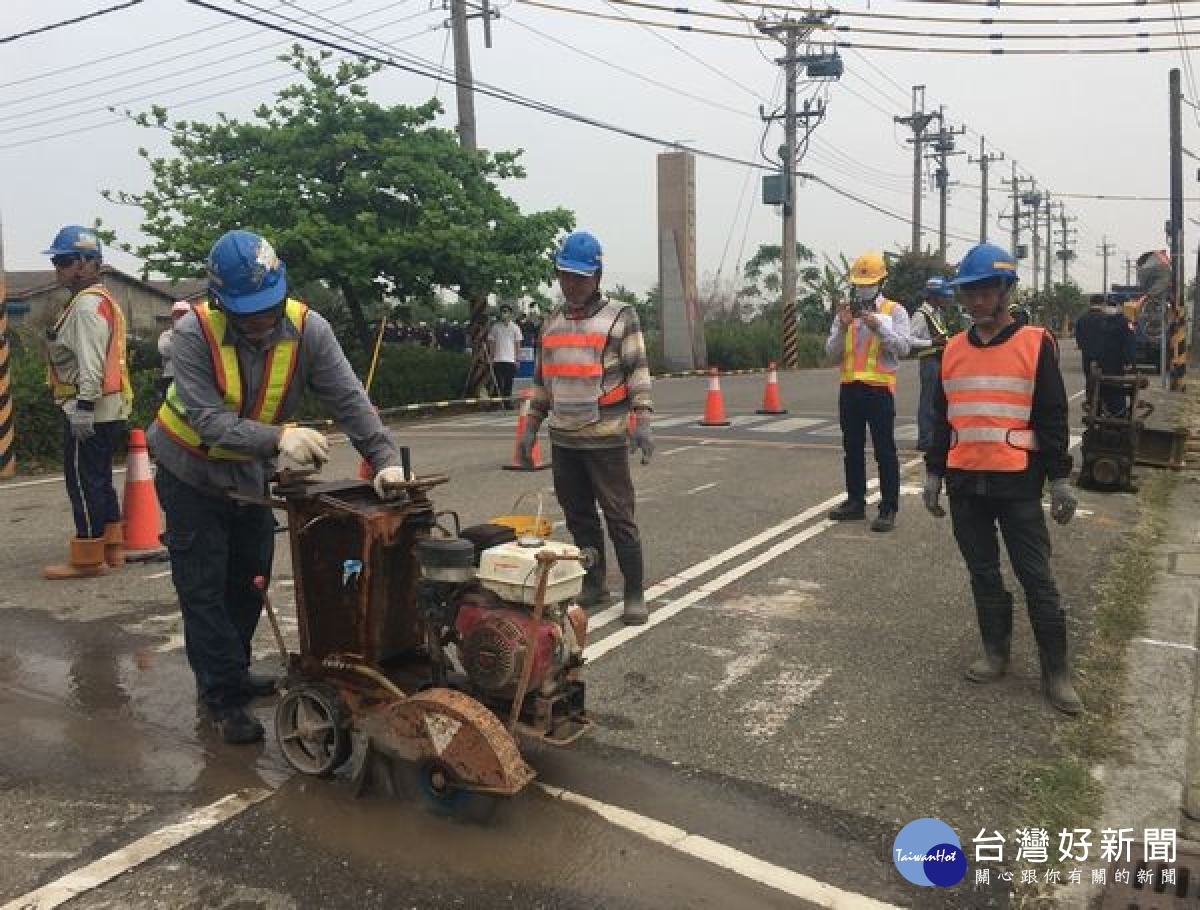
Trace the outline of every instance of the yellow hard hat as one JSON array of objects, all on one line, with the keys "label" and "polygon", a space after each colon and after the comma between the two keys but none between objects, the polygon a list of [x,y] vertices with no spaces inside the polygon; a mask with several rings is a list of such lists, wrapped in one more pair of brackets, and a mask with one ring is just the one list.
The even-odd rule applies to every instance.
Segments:
[{"label": "yellow hard hat", "polygon": [[868,286],[878,284],[887,277],[887,269],[882,253],[871,251],[859,256],[854,262],[850,270],[849,276],[850,284],[858,286]]}]

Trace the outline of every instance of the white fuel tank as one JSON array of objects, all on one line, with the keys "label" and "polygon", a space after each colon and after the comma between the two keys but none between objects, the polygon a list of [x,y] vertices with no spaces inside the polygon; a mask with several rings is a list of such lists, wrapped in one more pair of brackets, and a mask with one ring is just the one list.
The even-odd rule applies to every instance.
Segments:
[{"label": "white fuel tank", "polygon": [[[578,556],[580,550],[573,545],[554,541],[540,541],[535,547],[516,543],[506,543],[486,549],[481,555],[478,579],[482,585],[503,599],[532,606],[535,604],[539,572],[537,553],[547,551],[569,556]],[[546,605],[576,598],[581,591],[585,571],[580,562],[573,560],[556,562],[550,567],[545,598]]]}]

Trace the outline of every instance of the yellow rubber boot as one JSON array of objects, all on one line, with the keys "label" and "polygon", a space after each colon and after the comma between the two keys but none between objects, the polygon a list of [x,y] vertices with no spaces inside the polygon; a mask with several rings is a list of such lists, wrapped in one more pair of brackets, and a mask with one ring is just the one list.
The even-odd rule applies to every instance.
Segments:
[{"label": "yellow rubber boot", "polygon": [[120,522],[112,522],[105,525],[104,534],[104,554],[106,564],[110,567],[121,567],[126,563],[124,544],[123,527]]},{"label": "yellow rubber boot", "polygon": [[52,565],[44,567],[43,572],[45,579],[56,580],[106,575],[107,569],[105,562],[105,538],[85,538],[71,537],[69,544],[69,560],[67,565]]}]

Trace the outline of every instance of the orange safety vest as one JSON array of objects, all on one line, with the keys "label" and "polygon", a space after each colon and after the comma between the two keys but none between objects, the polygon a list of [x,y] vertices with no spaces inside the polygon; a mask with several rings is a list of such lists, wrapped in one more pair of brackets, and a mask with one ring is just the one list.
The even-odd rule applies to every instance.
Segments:
[{"label": "orange safety vest", "polygon": [[[102,298],[96,310],[108,325],[109,331],[101,388],[103,395],[121,393],[127,402],[132,402],[133,392],[128,372],[126,350],[126,320],[122,309],[103,285],[97,284],[80,291],[71,298],[54,324],[52,331],[58,333],[79,298],[84,295],[95,295]],[[60,377],[52,362],[47,368],[47,384],[51,387],[52,395],[56,402],[61,402],[78,396],[78,386]]]},{"label": "orange safety vest", "polygon": [[565,313],[565,307],[548,318],[541,334],[541,376],[550,393],[556,428],[564,430],[576,430],[596,423],[600,417],[600,409],[627,404],[628,390],[624,380],[607,390],[603,389],[604,371],[604,350],[618,319],[627,305],[607,301],[592,317],[571,320]]},{"label": "orange safety vest", "polygon": [[[208,344],[216,385],[228,409],[247,419],[273,425],[282,422],[282,408],[298,365],[301,340],[308,307],[299,301],[288,298],[285,308],[285,317],[291,321],[298,335],[296,339],[283,339],[268,349],[263,382],[251,406],[245,407],[243,383],[235,345],[225,343],[227,323],[224,312],[210,307],[206,301],[193,307]],[[206,445],[187,418],[185,407],[173,382],[155,418],[165,433],[182,447],[203,458],[234,461],[249,461],[256,457],[246,453]]]},{"label": "orange safety vest", "polygon": [[[882,386],[894,391],[895,383],[896,357],[888,352],[883,351],[880,337],[862,322],[861,318],[855,318],[846,333],[841,368],[841,383],[861,382],[869,385]],[[889,316],[898,304],[884,298],[876,311],[881,315]]]},{"label": "orange safety vest", "polygon": [[1041,327],[1023,326],[1002,344],[979,347],[972,346],[963,331],[949,340],[942,359],[941,378],[948,406],[947,415],[952,434],[947,463],[948,468],[972,471],[1020,472],[1028,468],[1029,452],[1038,450],[1038,441],[1030,423],[1039,357],[1046,331]]}]

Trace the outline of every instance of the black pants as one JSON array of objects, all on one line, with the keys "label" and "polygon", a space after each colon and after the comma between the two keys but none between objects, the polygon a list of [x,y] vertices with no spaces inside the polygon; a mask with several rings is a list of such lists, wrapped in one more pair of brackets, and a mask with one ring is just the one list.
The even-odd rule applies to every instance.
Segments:
[{"label": "black pants", "polygon": [[187,658],[195,676],[199,696],[217,717],[251,701],[247,673],[251,657],[252,641],[262,610],[262,596],[252,582],[257,575],[269,581],[274,551],[274,521],[271,508],[207,495],[178,479],[159,464],[154,481],[167,521],[166,542],[170,555],[172,576],[182,611]]},{"label": "black pants", "polygon": [[[990,612],[1009,612],[1009,625],[1011,629],[1011,597],[1005,588],[1001,573],[997,529],[1003,537],[1013,570],[1024,591],[1031,624],[1035,627],[1064,625],[1065,621],[1058,590],[1049,563],[1051,545],[1040,499],[1006,499],[966,495],[949,497],[954,535],[967,566],[975,602],[981,618]],[[989,631],[984,628],[985,640]]]},{"label": "black pants", "polygon": [[516,372],[516,363],[501,361],[494,361],[493,366],[498,388],[499,395],[504,398],[508,398],[512,396],[514,379]]},{"label": "black pants", "polygon": [[554,445],[552,449],[553,476],[555,492],[564,514],[568,529],[577,545],[598,547],[603,555],[603,534],[596,506],[601,508],[615,551],[640,547],[640,534],[634,518],[635,496],[630,469],[628,453],[624,446],[600,449],[577,449]]},{"label": "black pants", "polygon": [[71,433],[70,424],[64,413],[63,420],[64,474],[66,487],[72,508],[77,538],[103,538],[106,523],[121,522],[121,510],[112,475],[113,453],[125,439],[127,427],[125,420],[96,423],[94,435],[81,443]]},{"label": "black pants", "polygon": [[881,510],[898,511],[899,495],[899,464],[894,435],[895,412],[894,397],[888,388],[853,382],[840,385],[839,404],[839,416],[843,440],[846,488],[849,498],[860,501],[866,498],[866,474],[865,455],[866,433],[869,426],[874,453],[879,471],[881,494]]},{"label": "black pants", "polygon": [[941,361],[940,355],[928,355],[919,359],[919,370],[920,388],[917,418],[918,429],[917,450],[926,452],[932,444],[934,413],[934,395],[940,371]]}]

